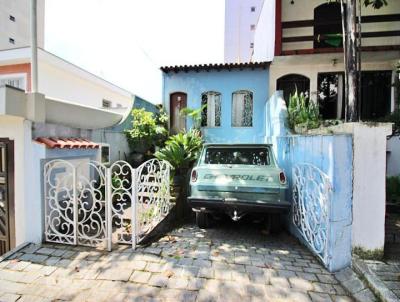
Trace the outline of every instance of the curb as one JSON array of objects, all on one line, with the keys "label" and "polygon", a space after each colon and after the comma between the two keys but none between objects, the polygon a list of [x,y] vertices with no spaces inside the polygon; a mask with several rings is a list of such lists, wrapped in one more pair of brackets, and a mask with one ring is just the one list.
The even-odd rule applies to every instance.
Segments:
[{"label": "curb", "polygon": [[5,260],[14,254],[21,250],[32,243],[28,242],[25,242],[21,244],[12,249],[1,256],[0,257],[0,262],[4,261]]},{"label": "curb", "polygon": [[359,259],[353,258],[353,262],[352,262],[354,270],[363,277],[368,285],[375,294],[384,302],[395,302],[399,300],[388,287],[375,275],[363,261]]}]

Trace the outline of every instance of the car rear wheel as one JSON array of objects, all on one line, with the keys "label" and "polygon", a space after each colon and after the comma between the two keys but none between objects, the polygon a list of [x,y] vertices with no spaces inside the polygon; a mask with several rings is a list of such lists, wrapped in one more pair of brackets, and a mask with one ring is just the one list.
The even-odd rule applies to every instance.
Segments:
[{"label": "car rear wheel", "polygon": [[200,212],[196,212],[196,223],[199,228],[204,229],[209,228],[210,224],[210,218],[208,213]]}]

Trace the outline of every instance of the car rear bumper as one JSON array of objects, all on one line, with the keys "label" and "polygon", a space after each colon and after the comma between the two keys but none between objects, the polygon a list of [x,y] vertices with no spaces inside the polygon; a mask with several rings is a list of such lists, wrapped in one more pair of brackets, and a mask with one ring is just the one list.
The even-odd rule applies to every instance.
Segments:
[{"label": "car rear bumper", "polygon": [[292,203],[285,201],[274,202],[266,201],[255,201],[249,200],[229,199],[209,197],[188,197],[188,204],[196,211],[224,211],[222,212],[235,210],[239,212],[256,213],[286,212],[290,209]]}]

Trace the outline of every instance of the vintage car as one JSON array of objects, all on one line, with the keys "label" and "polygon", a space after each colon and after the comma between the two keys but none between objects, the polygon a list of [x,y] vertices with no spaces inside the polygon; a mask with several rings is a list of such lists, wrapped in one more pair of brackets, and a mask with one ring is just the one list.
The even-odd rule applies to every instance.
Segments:
[{"label": "vintage car", "polygon": [[188,203],[196,214],[196,222],[200,228],[209,228],[211,216],[217,216],[222,213],[228,214],[235,222],[247,214],[261,214],[267,217],[268,226],[273,230],[278,228],[280,214],[289,210],[290,204],[285,198],[288,185],[285,174],[282,169],[278,167],[270,145],[266,144],[229,145],[225,144],[205,144],[199,159],[191,172],[189,196]]}]

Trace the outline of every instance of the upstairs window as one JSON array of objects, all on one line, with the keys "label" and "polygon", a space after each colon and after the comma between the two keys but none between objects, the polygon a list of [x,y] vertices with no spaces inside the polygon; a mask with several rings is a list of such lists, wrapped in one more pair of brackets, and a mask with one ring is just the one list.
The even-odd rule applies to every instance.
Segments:
[{"label": "upstairs window", "polygon": [[232,98],[232,127],[253,127],[253,96],[252,92],[248,91],[238,91],[233,93]]},{"label": "upstairs window", "polygon": [[252,6],[250,10],[252,11],[250,12],[255,12],[256,11],[256,7],[254,6]]},{"label": "upstairs window", "polygon": [[15,22],[15,17],[11,15],[9,15],[9,20],[13,22]]},{"label": "upstairs window", "polygon": [[322,4],[314,9],[314,48],[336,48],[343,47],[342,30],[342,23],[341,6],[339,2],[332,2],[334,1]]},{"label": "upstairs window", "polygon": [[217,92],[207,92],[202,94],[202,99],[201,104],[203,108],[201,118],[201,127],[217,127],[221,126],[221,94]]},{"label": "upstairs window", "polygon": [[9,43],[14,44],[15,44],[15,40],[13,38],[9,38]]}]

